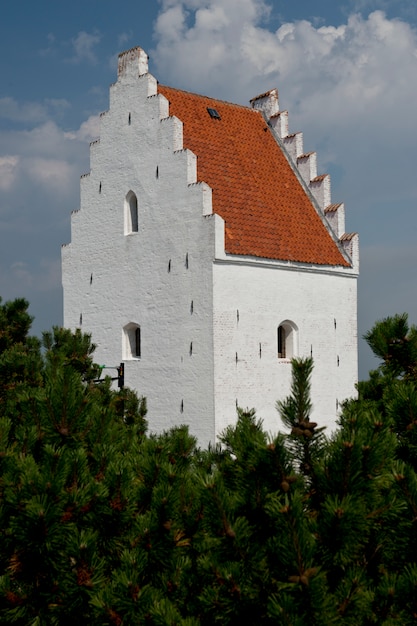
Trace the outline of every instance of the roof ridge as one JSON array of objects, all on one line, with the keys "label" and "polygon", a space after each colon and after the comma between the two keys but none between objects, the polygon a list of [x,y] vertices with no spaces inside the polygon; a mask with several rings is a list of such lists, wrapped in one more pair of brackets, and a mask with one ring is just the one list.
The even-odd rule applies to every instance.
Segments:
[{"label": "roof ridge", "polygon": [[160,87],[164,89],[168,89],[173,91],[182,93],[193,96],[198,98],[205,99],[231,106],[236,107],[242,108],[246,110],[259,112],[258,111],[249,106],[224,100],[210,96],[204,95],[205,94],[200,94],[186,90],[173,87],[166,85],[160,84],[158,81],[158,88]]}]

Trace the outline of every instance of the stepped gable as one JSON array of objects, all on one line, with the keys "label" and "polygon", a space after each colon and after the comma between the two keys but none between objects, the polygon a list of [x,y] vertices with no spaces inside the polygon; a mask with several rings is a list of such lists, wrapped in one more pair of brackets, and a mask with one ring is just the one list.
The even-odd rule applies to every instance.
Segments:
[{"label": "stepped gable", "polygon": [[[325,225],[323,220],[294,172],[261,112],[251,108],[222,101],[164,86],[158,84],[158,91],[169,100],[169,116],[175,116],[183,122],[183,145],[197,155],[197,171],[198,181],[205,181],[213,190],[213,211],[225,220],[225,251],[230,254],[323,265],[350,267]],[[219,117],[210,115],[208,109],[214,109]]]}]

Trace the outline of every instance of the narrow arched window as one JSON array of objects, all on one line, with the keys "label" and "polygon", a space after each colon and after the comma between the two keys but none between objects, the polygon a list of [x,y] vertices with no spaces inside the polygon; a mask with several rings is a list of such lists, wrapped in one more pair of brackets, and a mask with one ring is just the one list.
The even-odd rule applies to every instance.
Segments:
[{"label": "narrow arched window", "polygon": [[141,330],[139,326],[135,329],[135,340],[134,351],[134,355],[137,359],[141,357]]},{"label": "narrow arched window", "polygon": [[285,335],[285,329],[281,324],[278,328],[277,336],[278,346],[278,358],[285,358],[286,356]]},{"label": "narrow arched window", "polygon": [[133,233],[138,232],[139,228],[138,209],[138,203],[136,194],[132,191],[129,191],[125,199],[124,217],[125,223],[125,234],[129,234]]},{"label": "narrow arched window", "polygon": [[297,355],[298,351],[298,328],[294,323],[288,320],[284,320],[277,328],[277,354],[279,359],[291,359]]},{"label": "narrow arched window", "polygon": [[124,360],[140,359],[142,355],[141,336],[141,327],[137,324],[132,322],[124,326],[123,331],[123,346],[122,352]]}]

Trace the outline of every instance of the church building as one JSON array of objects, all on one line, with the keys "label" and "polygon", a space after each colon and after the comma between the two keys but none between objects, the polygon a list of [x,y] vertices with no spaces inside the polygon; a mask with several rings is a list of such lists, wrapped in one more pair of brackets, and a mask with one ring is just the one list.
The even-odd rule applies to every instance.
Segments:
[{"label": "church building", "polygon": [[334,427],[341,401],[354,396],[357,379],[357,280],[359,268],[358,236],[345,232],[344,205],[331,203],[329,175],[318,175],[315,152],[304,153],[302,133],[288,133],[288,113],[280,110],[276,88],[252,99],[247,107],[161,85],[148,71],[148,55],[139,46],[119,55],[117,81],[110,88],[110,107],[100,118],[100,138],[90,145],[90,171],[81,177],[80,209],[71,215],[71,243],[62,247],[62,272],[64,296],[64,326],[90,333],[96,346],[95,361],[113,367],[124,361],[125,384],[147,398],[149,430],[159,432],[174,425],[186,424],[204,447],[228,425],[236,422],[236,407],[255,408],[267,431],[276,432],[282,426],[274,404],[290,393],[292,356],[314,357],[312,381],[313,420],[324,426]]}]

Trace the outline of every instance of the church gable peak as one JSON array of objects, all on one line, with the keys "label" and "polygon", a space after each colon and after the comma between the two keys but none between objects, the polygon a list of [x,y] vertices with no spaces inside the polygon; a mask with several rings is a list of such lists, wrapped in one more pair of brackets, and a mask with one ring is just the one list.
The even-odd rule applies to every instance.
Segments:
[{"label": "church gable peak", "polygon": [[135,47],[123,52],[118,55],[118,77],[122,77],[128,73],[135,73],[138,77],[148,73],[148,64],[149,58],[146,52],[141,47]]}]

